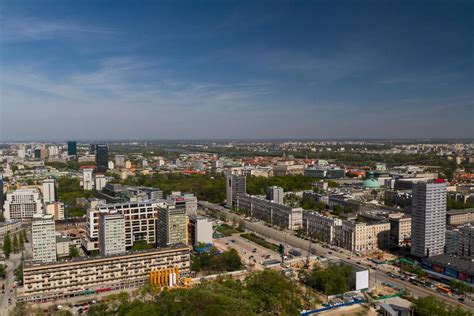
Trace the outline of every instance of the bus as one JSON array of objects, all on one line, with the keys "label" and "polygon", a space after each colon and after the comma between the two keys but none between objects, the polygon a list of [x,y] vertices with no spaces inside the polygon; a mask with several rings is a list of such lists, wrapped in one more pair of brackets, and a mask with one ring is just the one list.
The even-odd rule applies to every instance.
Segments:
[{"label": "bus", "polygon": [[451,294],[451,292],[452,292],[450,288],[440,285],[437,286],[437,290],[439,290],[439,291],[447,294]]}]

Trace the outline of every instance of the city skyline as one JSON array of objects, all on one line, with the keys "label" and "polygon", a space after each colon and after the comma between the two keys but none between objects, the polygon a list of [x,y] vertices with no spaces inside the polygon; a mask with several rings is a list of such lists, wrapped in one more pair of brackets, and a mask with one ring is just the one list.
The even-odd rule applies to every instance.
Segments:
[{"label": "city skyline", "polygon": [[473,138],[472,54],[472,3],[465,1],[433,2],[428,6],[423,2],[378,3],[372,2],[280,2],[276,4],[241,2],[140,3],[103,1],[95,3],[7,1],[2,4],[0,43],[2,48],[1,69],[0,141],[83,139],[331,139]]}]

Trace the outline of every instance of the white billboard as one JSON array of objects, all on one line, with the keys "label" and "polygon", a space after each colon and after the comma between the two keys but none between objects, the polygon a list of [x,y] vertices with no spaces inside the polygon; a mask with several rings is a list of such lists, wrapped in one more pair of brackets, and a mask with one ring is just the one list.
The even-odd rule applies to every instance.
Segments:
[{"label": "white billboard", "polygon": [[369,288],[369,271],[367,270],[364,270],[356,272],[356,279],[355,290],[360,290]]}]

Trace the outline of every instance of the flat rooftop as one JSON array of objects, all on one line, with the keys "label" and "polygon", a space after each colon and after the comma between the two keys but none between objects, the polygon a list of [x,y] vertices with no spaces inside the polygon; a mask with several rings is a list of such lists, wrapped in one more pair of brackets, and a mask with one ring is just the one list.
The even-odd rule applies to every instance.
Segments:
[{"label": "flat rooftop", "polygon": [[461,257],[446,255],[438,255],[440,256],[435,256],[428,259],[433,263],[438,264],[446,267],[450,267],[458,271],[466,273],[470,275],[474,275],[474,256],[466,257]]}]

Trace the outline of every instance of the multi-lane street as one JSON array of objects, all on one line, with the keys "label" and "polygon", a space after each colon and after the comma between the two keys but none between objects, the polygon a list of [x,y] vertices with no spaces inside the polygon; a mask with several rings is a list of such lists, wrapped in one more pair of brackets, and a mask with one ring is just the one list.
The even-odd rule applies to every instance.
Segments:
[{"label": "multi-lane street", "polygon": [[[245,228],[272,240],[300,249],[309,250],[309,242],[292,234],[290,231],[284,231],[269,227],[260,222],[253,222],[245,220],[240,216],[217,204],[201,201],[199,203],[202,207],[210,210],[217,211],[226,216],[228,220],[242,222]],[[399,287],[408,289],[416,297],[421,297],[429,295],[435,296],[451,304],[474,309],[474,304],[472,301],[460,302],[454,298],[442,294],[434,290],[414,285],[408,282],[398,279],[393,278],[387,275],[388,269],[383,267],[377,268],[377,270],[371,269],[368,262],[364,260],[360,260],[360,266],[365,268],[370,269],[371,277],[376,278],[378,282],[389,282]],[[346,250],[340,249],[342,253],[334,251],[331,256],[337,257],[340,261],[352,264],[358,264],[346,258],[352,254]],[[310,251],[314,254],[327,256],[328,250],[312,242]]]}]

